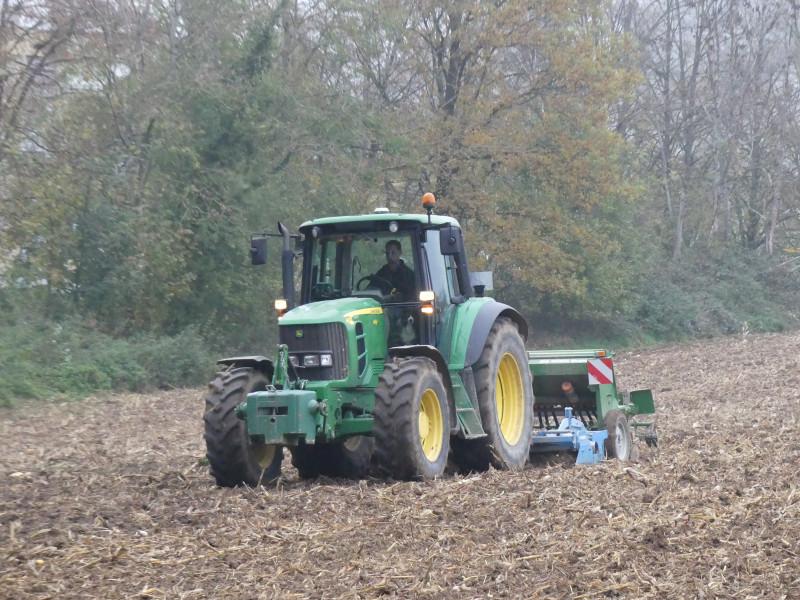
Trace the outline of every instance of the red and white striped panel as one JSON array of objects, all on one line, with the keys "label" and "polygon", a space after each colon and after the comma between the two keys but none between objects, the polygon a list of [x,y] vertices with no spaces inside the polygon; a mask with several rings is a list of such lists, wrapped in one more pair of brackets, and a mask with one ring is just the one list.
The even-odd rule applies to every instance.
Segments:
[{"label": "red and white striped panel", "polygon": [[610,384],[614,382],[613,363],[611,358],[597,358],[588,361],[587,364],[588,377],[590,385],[603,384]]}]

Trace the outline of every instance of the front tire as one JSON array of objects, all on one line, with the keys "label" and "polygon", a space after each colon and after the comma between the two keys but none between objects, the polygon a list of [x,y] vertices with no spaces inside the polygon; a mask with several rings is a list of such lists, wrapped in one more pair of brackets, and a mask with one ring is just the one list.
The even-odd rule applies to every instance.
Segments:
[{"label": "front tire", "polygon": [[251,392],[264,390],[270,382],[264,374],[250,368],[236,368],[218,374],[209,385],[209,392],[206,398],[206,411],[204,417],[207,455],[212,476],[220,487],[233,487],[244,484],[253,487],[273,482],[280,476],[283,453],[282,446],[253,443],[247,434],[245,422],[236,416],[236,409]]},{"label": "front tire", "polygon": [[424,357],[396,358],[386,364],[376,389],[374,416],[375,456],[377,467],[396,479],[433,479],[441,476],[444,472],[450,447],[450,423],[446,389],[434,362]]},{"label": "front tire", "polygon": [[507,319],[498,319],[490,331],[481,354],[473,369],[482,424],[487,436],[476,440],[459,440],[455,447],[454,460],[461,471],[484,471],[492,465],[497,469],[520,470],[527,462],[533,435],[533,411],[534,403],[532,383],[524,343],[514,323]]}]

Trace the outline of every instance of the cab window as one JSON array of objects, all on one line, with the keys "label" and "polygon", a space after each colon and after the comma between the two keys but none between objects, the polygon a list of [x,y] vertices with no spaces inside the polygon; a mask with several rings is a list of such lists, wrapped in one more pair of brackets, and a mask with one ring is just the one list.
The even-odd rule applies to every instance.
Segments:
[{"label": "cab window", "polygon": [[[413,241],[409,232],[392,233],[388,232],[371,233],[334,234],[311,240],[310,267],[308,286],[308,302],[351,296],[373,297],[382,303],[395,302],[406,299],[397,297],[398,287],[407,288],[411,286],[416,290],[417,267],[413,250]],[[400,248],[391,252],[394,265],[390,267],[387,249],[387,243],[394,248]],[[409,290],[404,289],[405,295],[410,297]]]},{"label": "cab window", "polygon": [[449,255],[444,257],[445,259],[445,265],[448,288],[450,297],[455,298],[461,295],[461,292],[458,280],[455,256]]}]

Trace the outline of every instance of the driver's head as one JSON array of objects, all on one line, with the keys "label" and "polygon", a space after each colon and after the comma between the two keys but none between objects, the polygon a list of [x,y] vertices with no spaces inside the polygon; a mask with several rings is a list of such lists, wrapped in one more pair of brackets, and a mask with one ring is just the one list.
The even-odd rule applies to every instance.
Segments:
[{"label": "driver's head", "polygon": [[400,259],[402,252],[401,243],[397,240],[390,240],[385,244],[385,249],[387,264],[392,268],[396,268],[400,263]]}]

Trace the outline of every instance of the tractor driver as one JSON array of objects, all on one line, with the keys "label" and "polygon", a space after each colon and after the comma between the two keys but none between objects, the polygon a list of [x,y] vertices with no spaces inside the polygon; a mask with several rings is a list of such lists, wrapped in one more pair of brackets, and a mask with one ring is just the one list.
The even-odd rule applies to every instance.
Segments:
[{"label": "tractor driver", "polygon": [[[414,271],[408,267],[401,258],[402,248],[400,241],[393,239],[386,242],[385,249],[387,263],[374,275],[381,288],[382,293],[387,294],[389,302],[413,302],[415,298],[416,285]],[[389,346],[394,346],[412,343],[417,338],[412,311],[407,307],[386,307],[387,327],[387,342]]]},{"label": "tractor driver", "polygon": [[415,290],[415,278],[413,270],[409,268],[401,258],[402,248],[400,241],[393,239],[386,242],[385,249],[387,264],[380,268],[375,275],[382,288],[382,293],[391,295],[395,301],[406,302],[411,302],[415,300],[414,294]]}]

